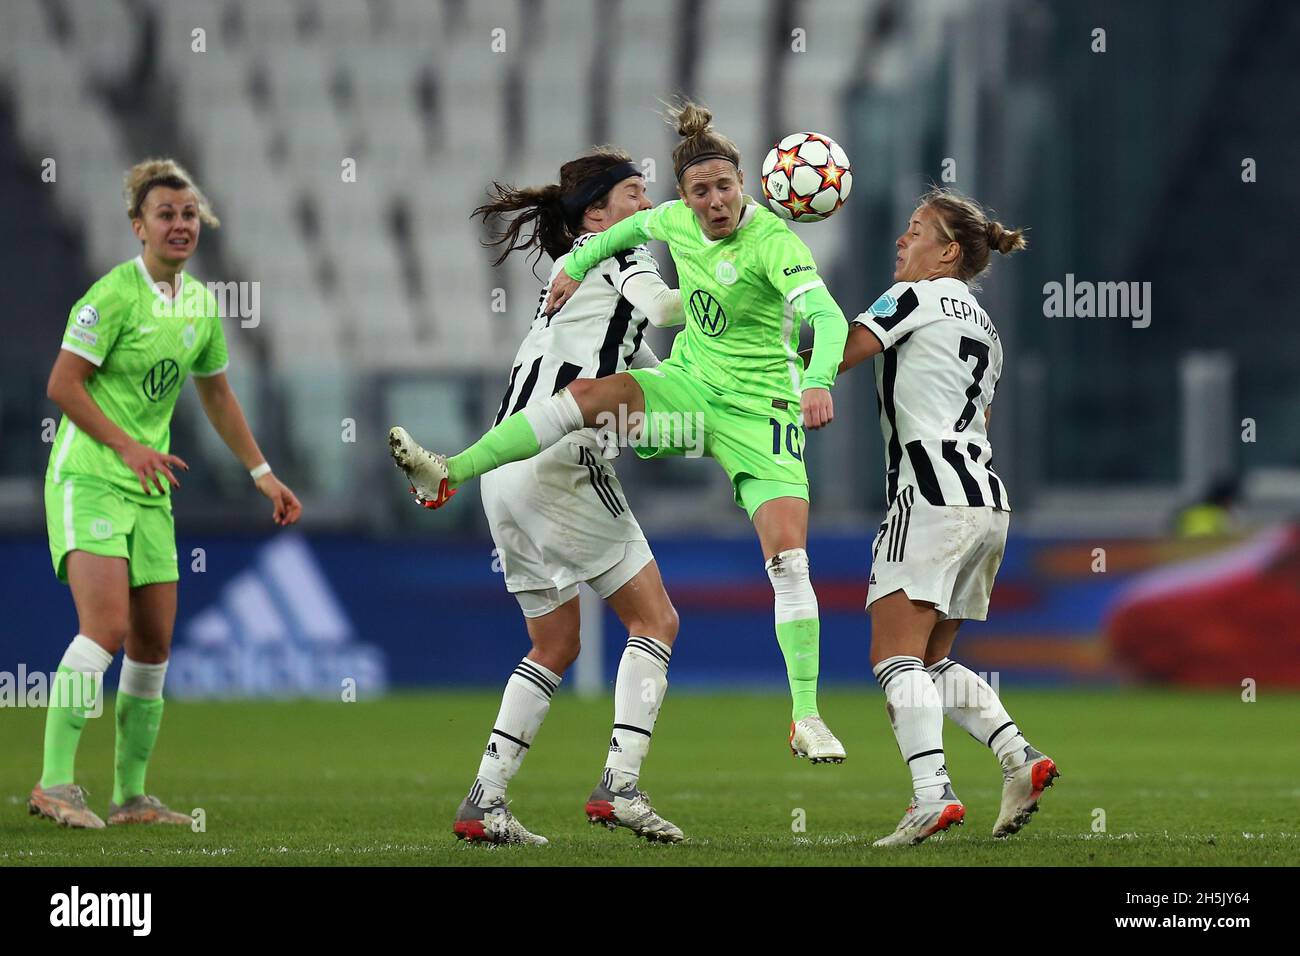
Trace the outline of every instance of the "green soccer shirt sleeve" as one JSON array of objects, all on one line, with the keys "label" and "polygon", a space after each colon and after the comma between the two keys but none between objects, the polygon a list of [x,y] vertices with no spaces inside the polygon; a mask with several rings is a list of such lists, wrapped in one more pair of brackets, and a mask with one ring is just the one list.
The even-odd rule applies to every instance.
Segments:
[{"label": "green soccer shirt sleeve", "polygon": [[120,298],[107,284],[101,281],[96,283],[71,309],[62,342],[62,348],[82,357],[97,367],[101,366],[118,338],[127,311]]},{"label": "green soccer shirt sleeve", "polygon": [[597,235],[570,254],[563,269],[574,281],[581,281],[592,268],[605,259],[615,254],[632,248],[650,239],[667,241],[669,225],[675,207],[680,205],[679,201],[671,201],[651,209],[638,212]]},{"label": "green soccer shirt sleeve", "polygon": [[824,286],[817,286],[798,295],[794,302],[795,313],[810,323],[814,333],[814,343],[813,352],[802,380],[802,388],[831,388],[836,378],[843,354],[848,332],[848,324],[841,310]]},{"label": "green soccer shirt sleeve", "polygon": [[847,322],[841,310],[826,290],[810,251],[805,243],[784,223],[779,223],[762,247],[762,266],[769,282],[795,310],[796,315],[809,322],[814,332],[813,354],[803,377],[802,388],[831,388],[836,377],[848,331]]}]

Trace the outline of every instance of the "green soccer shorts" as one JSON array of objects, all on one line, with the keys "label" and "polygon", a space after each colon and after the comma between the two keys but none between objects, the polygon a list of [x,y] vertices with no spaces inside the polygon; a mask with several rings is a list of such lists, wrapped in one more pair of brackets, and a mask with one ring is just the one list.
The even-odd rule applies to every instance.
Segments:
[{"label": "green soccer shorts", "polygon": [[161,505],[154,506],[135,503],[106,483],[80,476],[66,476],[61,483],[45,482],[45,499],[48,536],[54,569],[59,579],[67,584],[66,559],[70,551],[79,550],[98,555],[127,558],[130,587],[177,581],[179,577],[173,515],[169,499]]},{"label": "green soccer shorts", "polygon": [[803,459],[804,437],[798,405],[776,398],[763,405],[759,399],[741,399],[705,384],[689,368],[667,359],[656,368],[628,370],[643,390],[646,410],[640,433],[628,441],[641,459],[706,455],[717,460],[731,480],[736,502],[752,518],[756,510],[767,501],[784,496],[808,500],[808,481]]}]

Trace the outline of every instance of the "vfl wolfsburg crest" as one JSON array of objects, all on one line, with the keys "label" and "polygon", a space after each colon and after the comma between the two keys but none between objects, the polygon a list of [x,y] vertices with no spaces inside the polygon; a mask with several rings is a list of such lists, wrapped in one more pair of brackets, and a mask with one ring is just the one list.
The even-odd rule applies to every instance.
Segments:
[{"label": "vfl wolfsburg crest", "polygon": [[187,325],[182,334],[183,345],[187,350],[193,346],[196,340],[197,334],[197,330],[193,323]]}]

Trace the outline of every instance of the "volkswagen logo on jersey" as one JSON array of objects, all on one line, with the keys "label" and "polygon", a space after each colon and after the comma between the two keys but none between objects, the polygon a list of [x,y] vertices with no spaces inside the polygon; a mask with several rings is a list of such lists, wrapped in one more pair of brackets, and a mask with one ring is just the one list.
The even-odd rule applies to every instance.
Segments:
[{"label": "volkswagen logo on jersey", "polygon": [[717,301],[707,292],[698,289],[692,293],[689,302],[689,306],[691,313],[706,336],[715,337],[721,334],[725,330],[727,321],[725,312]]},{"label": "volkswagen logo on jersey", "polygon": [[145,395],[152,401],[161,401],[178,382],[180,377],[179,366],[174,360],[167,358],[161,360],[151,368],[142,381],[142,389]]}]

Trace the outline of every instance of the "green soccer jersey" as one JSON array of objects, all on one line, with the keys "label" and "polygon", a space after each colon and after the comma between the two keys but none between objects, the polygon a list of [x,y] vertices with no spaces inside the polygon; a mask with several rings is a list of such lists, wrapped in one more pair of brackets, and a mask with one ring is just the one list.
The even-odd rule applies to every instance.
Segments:
[{"label": "green soccer jersey", "polygon": [[631,216],[593,238],[573,253],[565,269],[574,279],[619,250],[650,239],[667,242],[678,272],[683,307],[688,319],[685,330],[677,335],[670,356],[715,388],[768,405],[775,399],[797,404],[802,387],[831,387],[840,355],[829,370],[810,368],[806,376],[797,352],[801,318],[793,303],[802,293],[825,286],[807,246],[779,217],[748,199],[736,231],[718,241],[704,235],[692,210],[683,202],[674,200]]},{"label": "green soccer jersey", "polygon": [[[140,257],[121,264],[99,279],[72,308],[61,346],[98,367],[86,382],[87,391],[105,415],[134,439],[163,453],[169,452],[170,422],[179,393],[187,375],[210,376],[226,370],[229,356],[214,294],[191,276],[182,274],[175,300],[168,300],[154,285]],[[161,505],[169,501],[156,492],[146,497],[137,478],[112,449],[83,433],[65,414],[59,424],[47,471],[47,480],[59,484],[68,476],[85,476],[106,482],[138,502]]]}]

